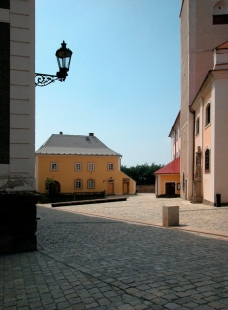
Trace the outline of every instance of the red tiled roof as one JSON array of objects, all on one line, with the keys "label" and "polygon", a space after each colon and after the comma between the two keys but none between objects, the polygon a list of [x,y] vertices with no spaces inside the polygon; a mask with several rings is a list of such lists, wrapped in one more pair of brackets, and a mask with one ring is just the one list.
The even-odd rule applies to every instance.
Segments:
[{"label": "red tiled roof", "polygon": [[155,175],[158,174],[180,174],[180,157],[177,158],[171,162],[169,163],[165,166],[158,170],[154,173]]}]

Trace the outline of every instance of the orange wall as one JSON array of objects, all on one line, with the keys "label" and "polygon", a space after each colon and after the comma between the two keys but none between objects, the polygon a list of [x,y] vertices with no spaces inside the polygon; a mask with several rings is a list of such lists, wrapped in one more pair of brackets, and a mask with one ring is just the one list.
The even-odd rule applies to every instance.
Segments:
[{"label": "orange wall", "polygon": [[[123,178],[129,178],[129,193],[134,195],[136,188],[135,181],[130,178],[120,171],[120,158],[117,156],[85,156],[63,155],[36,155],[36,167],[37,191],[41,193],[45,193],[45,180],[48,178],[52,178],[60,183],[61,189],[61,193],[83,192],[94,191],[94,192],[107,190],[107,179],[114,179],[114,194],[123,194]],[[78,179],[83,180],[83,188],[80,190],[74,188],[74,181]],[[95,179],[95,189],[87,189],[87,179]],[[58,162],[58,171],[50,171],[50,162]],[[88,171],[87,166],[88,163],[94,163],[95,167],[95,171]],[[82,163],[82,171],[75,171],[75,163]],[[110,171],[108,169],[108,163],[114,163],[114,170]]]},{"label": "orange wall", "polygon": [[156,184],[156,191],[157,189],[156,195],[165,195],[165,184],[169,182],[174,182],[175,184],[175,193],[176,195],[180,195],[180,190],[177,190],[177,183],[180,183],[180,175],[174,174],[164,174],[166,175],[161,174],[163,175],[158,175],[158,188]]}]

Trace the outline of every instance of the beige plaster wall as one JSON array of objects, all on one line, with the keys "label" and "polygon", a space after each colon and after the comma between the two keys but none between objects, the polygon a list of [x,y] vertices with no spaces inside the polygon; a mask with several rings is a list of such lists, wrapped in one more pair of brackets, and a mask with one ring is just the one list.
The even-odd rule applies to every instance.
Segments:
[{"label": "beige plaster wall", "polygon": [[[7,12],[10,25],[10,89],[10,165],[0,165],[5,167],[0,167],[0,190],[35,190],[35,181],[34,177],[35,171],[35,0],[10,0],[10,11]],[[9,186],[10,179],[10,188]]]},{"label": "beige plaster wall", "polygon": [[215,130],[216,134],[214,138],[214,196],[217,194],[221,194],[221,202],[226,203],[228,202],[228,148],[227,138],[228,128],[228,73],[225,79],[219,78],[215,80],[214,85],[214,98],[215,102],[214,123]]}]

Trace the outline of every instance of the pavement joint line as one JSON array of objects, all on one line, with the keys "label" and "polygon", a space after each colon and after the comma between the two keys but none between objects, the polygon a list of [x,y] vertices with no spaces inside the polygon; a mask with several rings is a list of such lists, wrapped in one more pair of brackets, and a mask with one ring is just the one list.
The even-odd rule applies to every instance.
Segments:
[{"label": "pavement joint line", "polygon": [[153,226],[165,229],[172,229],[190,232],[216,236],[220,236],[228,238],[228,234],[227,232],[211,230],[200,229],[190,226],[179,226],[165,227],[160,223],[155,223],[148,221],[142,221],[130,219],[128,219],[121,217],[111,217],[100,215],[93,213],[89,213],[85,212],[77,211],[61,210],[62,211],[70,213],[74,213],[83,215],[87,216],[91,216],[101,218],[117,221],[125,222],[130,223],[134,223],[143,225],[148,226]]},{"label": "pavement joint line", "polygon": [[[99,279],[105,275],[103,274],[101,274],[101,276],[96,277],[87,272],[83,271],[80,270],[73,266],[68,263],[65,262],[60,259],[56,258],[54,254],[52,255],[47,255],[49,254],[45,253],[45,249],[41,250],[37,250],[40,254],[44,255],[49,258],[50,258],[55,261],[64,265],[81,273],[94,279],[98,279],[103,282],[109,285],[115,289],[118,289],[122,291],[124,295],[125,294],[130,295],[130,296],[135,297],[139,300],[150,302],[152,300],[147,299],[142,296],[139,297],[135,295],[132,293],[128,292],[124,289],[117,285],[111,283],[105,280],[101,279]],[[57,251],[53,252],[56,253],[56,252]]]}]

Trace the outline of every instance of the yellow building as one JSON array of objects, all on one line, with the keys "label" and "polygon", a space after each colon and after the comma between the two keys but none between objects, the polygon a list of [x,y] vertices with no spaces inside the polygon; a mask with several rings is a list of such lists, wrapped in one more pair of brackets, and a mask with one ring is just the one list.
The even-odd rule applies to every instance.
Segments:
[{"label": "yellow building", "polygon": [[36,152],[36,188],[38,192],[45,193],[45,180],[48,178],[54,179],[57,188],[60,193],[77,193],[100,192],[105,191],[107,195],[131,194],[135,194],[136,186],[135,181],[120,171],[121,161],[121,155],[110,149],[91,133],[87,136],[79,135],[65,135],[60,132],[60,134],[53,134]]},{"label": "yellow building", "polygon": [[154,174],[156,178],[155,187],[155,191],[156,197],[165,197],[170,198],[180,196],[180,157],[178,157],[171,162],[154,173]]}]

